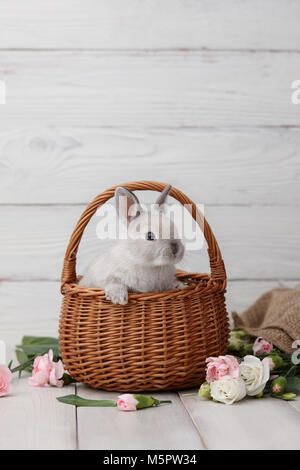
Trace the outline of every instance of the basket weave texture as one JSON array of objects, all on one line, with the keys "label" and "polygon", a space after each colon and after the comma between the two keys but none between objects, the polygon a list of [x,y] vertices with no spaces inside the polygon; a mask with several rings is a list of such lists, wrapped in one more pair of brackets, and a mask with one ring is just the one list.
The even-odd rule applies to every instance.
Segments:
[{"label": "basket weave texture", "polygon": [[[229,331],[228,319],[225,304],[226,272],[219,247],[209,225],[194,203],[178,189],[172,188],[170,195],[183,204],[189,204],[190,212],[203,231],[208,246],[211,274],[191,273],[178,271],[178,278],[189,285],[184,289],[138,294],[130,293],[128,305],[115,305],[105,299],[105,292],[99,289],[82,287],[77,284],[76,265],[77,250],[85,228],[97,209],[113,196],[118,185],[107,190],[93,200],[82,215],[73,232],[66,252],[62,276],[62,292],[64,297],[61,312],[59,334],[60,352],[66,367],[73,378],[92,387],[112,391],[137,391],[178,390],[199,386],[205,375],[205,359],[210,356],[216,356],[226,353]],[[121,184],[132,191],[139,190],[162,191],[167,185],[163,183],[146,181]]]}]

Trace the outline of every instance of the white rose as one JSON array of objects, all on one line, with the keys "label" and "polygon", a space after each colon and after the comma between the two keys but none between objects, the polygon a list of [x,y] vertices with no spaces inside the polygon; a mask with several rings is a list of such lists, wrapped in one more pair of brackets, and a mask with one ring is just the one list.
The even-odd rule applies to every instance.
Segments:
[{"label": "white rose", "polygon": [[210,382],[211,394],[212,398],[220,402],[227,404],[231,404],[235,402],[243,399],[246,395],[246,390],[244,381],[240,378],[233,378],[229,376],[225,376],[220,379],[216,381]]},{"label": "white rose", "polygon": [[252,355],[247,355],[239,366],[240,374],[245,383],[247,395],[254,396],[260,393],[264,390],[266,383],[270,377],[270,370],[267,362],[263,362],[258,358]]}]

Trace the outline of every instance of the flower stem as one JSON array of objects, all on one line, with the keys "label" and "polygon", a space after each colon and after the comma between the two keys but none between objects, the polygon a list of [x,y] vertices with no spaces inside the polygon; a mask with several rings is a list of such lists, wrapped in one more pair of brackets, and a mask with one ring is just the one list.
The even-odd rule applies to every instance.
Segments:
[{"label": "flower stem", "polygon": [[288,377],[292,371],[296,371],[297,370],[297,366],[295,365],[294,365],[290,367],[290,369],[286,372],[285,377]]},{"label": "flower stem", "polygon": [[22,371],[24,368],[29,366],[33,364],[34,360],[35,359],[31,359],[27,361],[12,369],[10,369],[12,373],[19,371]]}]

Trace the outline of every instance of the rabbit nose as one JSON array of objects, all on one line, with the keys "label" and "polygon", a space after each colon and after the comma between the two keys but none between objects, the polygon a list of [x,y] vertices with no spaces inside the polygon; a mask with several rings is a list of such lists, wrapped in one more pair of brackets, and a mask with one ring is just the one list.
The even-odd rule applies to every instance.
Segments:
[{"label": "rabbit nose", "polygon": [[173,242],[172,244],[171,242],[171,249],[173,254],[174,254],[175,256],[178,251],[178,246],[177,242]]}]

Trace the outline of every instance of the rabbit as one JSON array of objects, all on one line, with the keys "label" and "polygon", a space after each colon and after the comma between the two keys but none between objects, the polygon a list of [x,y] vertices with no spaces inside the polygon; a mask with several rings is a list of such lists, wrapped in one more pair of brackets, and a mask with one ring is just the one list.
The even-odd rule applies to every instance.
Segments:
[{"label": "rabbit", "polygon": [[[184,257],[184,245],[177,236],[176,227],[164,211],[164,204],[171,189],[169,184],[163,191],[150,211],[142,207],[136,195],[124,187],[118,187],[115,192],[116,207],[119,218],[127,224],[127,239],[120,241],[106,252],[96,257],[89,266],[79,282],[80,286],[99,288],[104,289],[106,298],[115,304],[124,305],[128,303],[128,292],[142,293],[167,290],[176,288],[181,289],[187,286],[176,279],[176,264]],[[167,233],[169,237],[162,237],[163,233]]]}]

